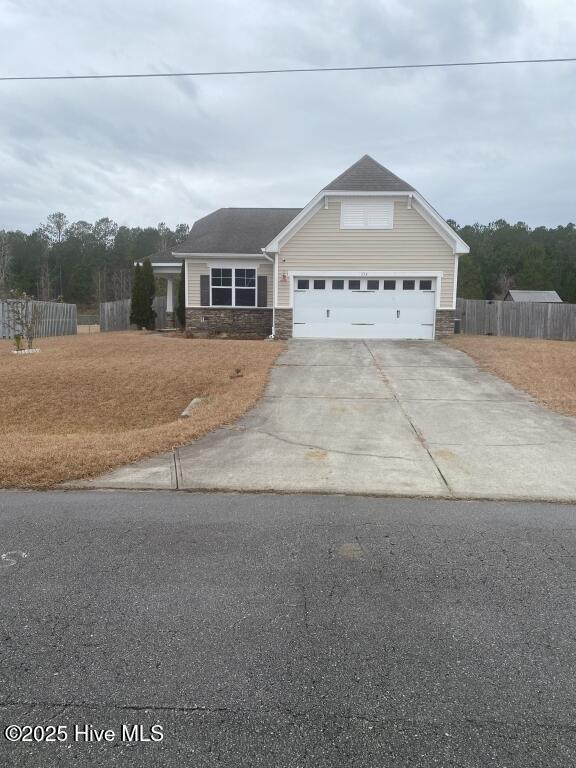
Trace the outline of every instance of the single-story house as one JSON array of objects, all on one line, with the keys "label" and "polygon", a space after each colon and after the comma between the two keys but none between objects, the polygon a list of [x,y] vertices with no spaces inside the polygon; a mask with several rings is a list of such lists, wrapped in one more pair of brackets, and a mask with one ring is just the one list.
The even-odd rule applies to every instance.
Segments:
[{"label": "single-story house", "polygon": [[[468,246],[438,213],[412,186],[366,155],[322,189],[304,208],[222,208],[196,221],[187,239],[172,251],[174,275],[180,258],[185,260],[186,332],[191,335],[227,334],[241,336],[353,339],[432,339],[453,333],[459,255],[470,252]],[[155,273],[168,267],[158,264]]]},{"label": "single-story house", "polygon": [[503,301],[540,303],[563,303],[562,300],[556,291],[552,290],[545,290],[541,291],[531,290],[508,290]]}]

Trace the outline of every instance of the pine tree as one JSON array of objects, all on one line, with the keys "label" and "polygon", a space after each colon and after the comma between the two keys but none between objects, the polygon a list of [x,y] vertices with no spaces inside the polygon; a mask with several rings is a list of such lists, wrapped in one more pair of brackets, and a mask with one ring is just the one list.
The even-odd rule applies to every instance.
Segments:
[{"label": "pine tree", "polygon": [[471,299],[484,299],[484,288],[481,270],[476,258],[468,254],[460,256],[458,270],[458,279],[457,294],[458,298]]},{"label": "pine tree", "polygon": [[140,264],[135,264],[134,268],[131,300],[130,323],[141,328],[142,326],[141,320],[142,314],[142,268]]},{"label": "pine tree", "polygon": [[143,260],[142,271],[142,276],[143,292],[145,304],[145,322],[142,324],[149,330],[153,330],[155,326],[155,321],[156,313],[153,308],[153,303],[155,295],[155,280],[150,260],[148,257]]},{"label": "pine tree", "polygon": [[185,263],[183,259],[182,263],[178,287],[176,315],[179,324],[183,329],[185,326]]}]

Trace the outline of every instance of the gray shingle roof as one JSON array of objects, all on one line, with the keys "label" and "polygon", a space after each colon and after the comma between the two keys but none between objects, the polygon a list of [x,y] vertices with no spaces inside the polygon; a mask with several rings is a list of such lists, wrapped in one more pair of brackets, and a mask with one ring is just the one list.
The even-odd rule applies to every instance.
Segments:
[{"label": "gray shingle roof", "polygon": [[556,291],[552,290],[537,291],[521,290],[509,290],[506,297],[510,296],[513,302],[549,303],[562,303],[562,300]]},{"label": "gray shingle roof", "polygon": [[401,179],[368,155],[364,156],[325,187],[324,190],[358,191],[386,191],[390,192],[401,191],[414,191],[414,188]]},{"label": "gray shingle roof", "polygon": [[293,208],[222,208],[196,221],[185,241],[174,249],[174,253],[232,253],[257,254],[292,221],[301,209]]},{"label": "gray shingle roof", "polygon": [[178,262],[178,259],[176,257],[172,256],[171,251],[160,251],[153,254],[149,257],[152,264],[157,263],[162,263],[173,264]]}]

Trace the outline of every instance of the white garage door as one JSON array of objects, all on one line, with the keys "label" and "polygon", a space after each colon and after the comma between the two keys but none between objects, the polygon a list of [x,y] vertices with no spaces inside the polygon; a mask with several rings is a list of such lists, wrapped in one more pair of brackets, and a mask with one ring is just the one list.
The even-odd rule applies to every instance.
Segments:
[{"label": "white garage door", "polygon": [[354,338],[405,339],[432,339],[434,334],[435,278],[345,278],[319,277],[294,278],[294,337],[350,339]]}]

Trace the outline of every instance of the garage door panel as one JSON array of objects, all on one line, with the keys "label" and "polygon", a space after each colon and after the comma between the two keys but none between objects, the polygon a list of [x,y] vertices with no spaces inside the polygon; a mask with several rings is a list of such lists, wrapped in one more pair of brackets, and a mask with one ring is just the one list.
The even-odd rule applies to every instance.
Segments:
[{"label": "garage door panel", "polygon": [[377,290],[367,290],[331,289],[331,280],[318,275],[317,279],[325,279],[326,289],[295,290],[294,295],[294,336],[306,338],[333,338],[432,339],[434,330],[435,291],[403,290],[402,276],[397,279],[398,289],[393,291]]}]

